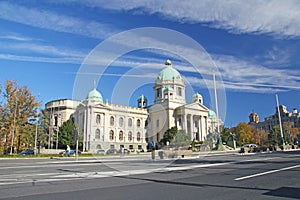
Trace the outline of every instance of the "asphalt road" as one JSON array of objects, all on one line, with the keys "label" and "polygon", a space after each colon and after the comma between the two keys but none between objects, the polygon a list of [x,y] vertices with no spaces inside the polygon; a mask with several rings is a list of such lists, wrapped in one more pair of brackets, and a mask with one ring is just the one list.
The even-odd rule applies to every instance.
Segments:
[{"label": "asphalt road", "polygon": [[148,157],[121,157],[94,159],[81,159],[77,162],[73,159],[28,159],[0,160],[0,199],[42,200],[47,199],[86,199],[90,200],[97,199],[198,199],[300,199],[300,150],[290,152],[263,153],[242,155],[238,154],[207,154],[195,155],[191,158],[164,160],[159,159],[153,160]]}]

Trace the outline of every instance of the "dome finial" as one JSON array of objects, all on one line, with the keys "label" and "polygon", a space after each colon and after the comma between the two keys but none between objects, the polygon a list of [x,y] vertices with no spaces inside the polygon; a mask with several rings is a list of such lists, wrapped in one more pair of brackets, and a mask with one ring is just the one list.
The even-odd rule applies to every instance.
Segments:
[{"label": "dome finial", "polygon": [[94,80],[94,88],[92,89],[96,89],[96,80]]},{"label": "dome finial", "polygon": [[165,65],[170,66],[172,65],[172,63],[168,58],[165,63]]}]

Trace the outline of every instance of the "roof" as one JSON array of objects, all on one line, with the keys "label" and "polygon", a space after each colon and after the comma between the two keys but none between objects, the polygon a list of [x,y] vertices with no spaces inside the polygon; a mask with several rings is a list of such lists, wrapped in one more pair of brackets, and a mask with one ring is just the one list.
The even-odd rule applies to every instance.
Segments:
[{"label": "roof", "polygon": [[87,98],[85,99],[95,101],[99,101],[103,102],[103,99],[101,93],[100,95],[100,91],[99,93],[95,88],[93,90],[89,92]]},{"label": "roof", "polygon": [[211,118],[216,118],[216,113],[212,110],[210,110],[208,114],[208,117]]},{"label": "roof", "polygon": [[172,67],[171,61],[167,60],[165,64],[167,66],[164,69],[159,72],[161,73],[159,73],[157,78],[161,80],[171,81],[172,80],[177,79],[181,79],[181,75],[180,74],[177,70]]},{"label": "roof", "polygon": [[197,92],[197,94],[196,92],[193,96],[193,98],[202,98],[202,95]]},{"label": "roof", "polygon": [[143,95],[141,95],[138,99],[139,100],[143,100],[141,99],[146,100],[148,100],[146,99],[148,98]]}]

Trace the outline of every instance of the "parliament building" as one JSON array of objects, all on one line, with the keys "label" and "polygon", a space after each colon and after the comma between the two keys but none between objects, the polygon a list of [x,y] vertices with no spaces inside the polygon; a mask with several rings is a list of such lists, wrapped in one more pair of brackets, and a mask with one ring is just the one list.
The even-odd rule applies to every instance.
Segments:
[{"label": "parliament building", "polygon": [[83,144],[83,151],[95,152],[99,149],[122,148],[133,150],[146,150],[149,141],[153,141],[158,142],[169,128],[176,126],[179,130],[183,130],[190,136],[191,140],[206,141],[209,133],[216,130],[216,116],[214,112],[205,106],[202,95],[198,93],[194,94],[192,98],[192,102],[188,103],[186,101],[184,80],[178,71],[172,67],[171,61],[167,60],[164,67],[158,74],[154,82],[154,101],[152,105],[148,105],[148,99],[142,94],[137,100],[137,107],[112,104],[103,101],[101,93],[94,88],[88,93],[86,99],[82,100],[59,99],[46,103],[46,108],[50,114],[50,138],[55,134],[59,134],[59,128],[67,119],[72,119],[79,128],[79,132],[82,138]]}]

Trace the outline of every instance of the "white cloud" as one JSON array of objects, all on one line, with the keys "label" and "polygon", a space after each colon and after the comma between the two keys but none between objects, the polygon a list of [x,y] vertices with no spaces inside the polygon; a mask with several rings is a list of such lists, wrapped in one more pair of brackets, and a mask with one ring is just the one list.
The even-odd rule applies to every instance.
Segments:
[{"label": "white cloud", "polygon": [[77,57],[50,57],[32,56],[17,55],[9,54],[0,54],[0,59],[10,60],[15,61],[34,62],[51,63],[67,63],[78,64],[82,62],[82,59],[81,59]]},{"label": "white cloud", "polygon": [[[51,45],[47,45],[32,43],[4,43],[5,49],[6,50],[12,50],[19,53],[21,52],[25,52],[28,53],[28,52],[36,54],[43,54],[49,56],[58,56],[77,57],[83,59],[88,52],[80,52],[73,50],[67,50],[66,48],[60,47],[56,47]],[[0,48],[1,50],[1,46]]]},{"label": "white cloud", "polygon": [[1,37],[0,35],[0,39],[3,39],[15,41],[19,41],[23,42],[26,41],[31,41],[35,39],[27,37],[26,37],[14,35],[2,35]]},{"label": "white cloud", "polygon": [[83,4],[90,6],[96,6],[110,9],[124,11],[124,10],[131,11],[137,14],[142,14],[146,13],[151,14],[158,14],[170,20],[174,20],[185,23],[205,23],[209,26],[228,30],[229,32],[238,33],[263,33],[272,34],[278,36],[285,36],[289,37],[300,36],[300,1],[294,0],[286,0],[282,1],[278,0],[268,0],[270,1],[260,0],[243,1],[235,0],[228,1],[220,0],[200,0],[202,1],[194,0],[178,0],[168,1],[152,0],[143,1],[139,0],[123,1],[111,1],[108,3],[105,1],[93,0],[89,0]]},{"label": "white cloud", "polygon": [[12,4],[5,2],[0,2],[0,18],[3,19],[20,23],[35,27],[47,29],[55,31],[76,34],[86,36],[94,38],[100,38],[102,39],[107,37],[117,30],[108,24],[100,23],[96,21],[87,21],[76,18],[63,15],[43,10],[33,9],[35,8],[29,8]]}]

